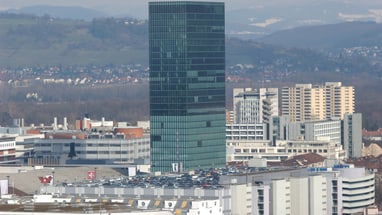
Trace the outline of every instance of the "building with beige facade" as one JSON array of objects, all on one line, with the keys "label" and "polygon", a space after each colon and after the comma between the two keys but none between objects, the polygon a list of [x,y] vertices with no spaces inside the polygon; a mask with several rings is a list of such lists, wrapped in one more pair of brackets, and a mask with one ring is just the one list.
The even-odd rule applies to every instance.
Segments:
[{"label": "building with beige facade", "polygon": [[342,82],[327,82],[323,85],[301,84],[297,84],[293,87],[286,87],[282,88],[282,115],[287,115],[291,121],[305,121],[329,119],[335,117],[337,117],[343,120],[344,114],[350,114],[354,112],[354,86],[342,86]]}]

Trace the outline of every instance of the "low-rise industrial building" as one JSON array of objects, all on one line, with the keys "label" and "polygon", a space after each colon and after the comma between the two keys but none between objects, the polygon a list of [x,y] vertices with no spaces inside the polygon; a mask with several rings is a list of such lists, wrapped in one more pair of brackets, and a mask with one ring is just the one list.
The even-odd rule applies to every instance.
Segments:
[{"label": "low-rise industrial building", "polygon": [[15,164],[16,162],[16,136],[14,135],[3,135],[1,136],[0,137],[0,164]]},{"label": "low-rise industrial building", "polygon": [[[90,184],[74,185],[69,186],[60,184],[44,186],[39,190],[41,194],[47,193],[73,195],[84,201],[91,201],[86,199],[94,199],[98,201],[102,199],[124,199],[123,201],[136,206],[151,205],[152,202],[158,202],[164,207],[170,202],[175,207],[170,210],[177,215],[183,213],[176,213],[177,209],[186,208],[187,200],[200,200],[200,204],[205,203],[216,205],[224,215],[232,214],[265,215],[289,214],[300,215],[344,214],[352,214],[361,213],[375,203],[374,174],[363,168],[355,168],[350,165],[342,164],[329,167],[292,168],[288,169],[282,168],[268,169],[268,171],[244,172],[236,174],[219,174],[219,186],[193,186],[186,188],[176,187],[156,186],[157,181],[168,180],[163,177],[149,176],[144,179],[129,178],[129,182],[94,186]],[[137,182],[136,179],[142,181],[130,187],[129,184]],[[183,180],[179,175],[173,181]],[[203,178],[199,175],[193,181]],[[191,174],[186,177],[195,178]]]},{"label": "low-rise industrial building", "polygon": [[326,138],[322,138],[319,140],[310,141],[304,140],[299,140],[277,141],[275,146],[271,141],[263,140],[259,140],[255,141],[251,140],[227,140],[227,162],[236,161],[247,161],[256,158],[264,158],[268,161],[272,162],[285,160],[292,157],[292,156],[310,153],[316,153],[326,158],[331,159],[342,159],[346,158],[346,152],[343,150],[341,145],[337,145],[332,141]]},{"label": "low-rise industrial building", "polygon": [[150,155],[150,144],[149,135],[143,134],[142,129],[134,127],[129,128],[116,128],[117,133],[107,133],[103,134],[97,133],[91,133],[79,131],[57,131],[46,133],[44,139],[28,139],[23,142],[23,144],[32,144],[34,149],[34,156],[28,160],[28,165],[60,165],[68,163],[82,163],[88,160],[92,161],[93,163],[97,160],[116,164],[133,163],[137,160],[148,160]]}]

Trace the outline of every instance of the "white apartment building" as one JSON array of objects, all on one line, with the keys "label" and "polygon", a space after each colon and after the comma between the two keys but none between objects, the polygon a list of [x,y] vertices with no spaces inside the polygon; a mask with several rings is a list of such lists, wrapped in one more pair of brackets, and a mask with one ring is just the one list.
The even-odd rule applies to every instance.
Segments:
[{"label": "white apartment building", "polygon": [[352,86],[342,86],[342,82],[326,82],[325,84],[326,102],[326,106],[325,104],[326,110],[326,118],[339,117],[343,119],[344,115],[353,113],[355,109],[354,92],[354,87]]},{"label": "white apartment building", "polygon": [[255,124],[268,123],[271,117],[279,115],[278,100],[278,88],[261,88],[257,90],[250,88],[235,88],[233,91],[233,107],[234,123],[241,124],[239,123],[248,124]]},{"label": "white apartment building", "polygon": [[231,201],[232,205],[231,206],[231,210],[237,213],[232,213],[234,214],[247,215],[252,215],[253,208],[252,193],[252,187],[244,184],[240,184],[240,185],[231,186],[230,188],[231,192]]},{"label": "white apartment building", "polygon": [[351,86],[342,86],[342,82],[327,82],[325,85],[297,84],[293,87],[286,87],[282,88],[282,115],[287,115],[292,122],[300,121],[321,120],[337,117],[343,120],[344,114],[350,114],[354,112],[354,88]]},{"label": "white apartment building", "polygon": [[326,180],[323,176],[315,176],[295,177],[291,177],[284,179],[275,179],[270,182],[270,186],[272,191],[271,195],[272,203],[272,213],[268,214],[280,215],[285,214],[296,215],[317,215],[328,214],[326,207],[327,199]]}]

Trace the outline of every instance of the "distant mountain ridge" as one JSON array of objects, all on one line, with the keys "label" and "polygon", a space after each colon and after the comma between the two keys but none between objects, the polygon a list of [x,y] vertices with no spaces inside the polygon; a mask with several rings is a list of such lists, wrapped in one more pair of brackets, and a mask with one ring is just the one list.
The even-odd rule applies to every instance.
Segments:
[{"label": "distant mountain ridge", "polygon": [[359,1],[337,0],[314,0],[292,1],[281,1],[257,0],[252,3],[251,7],[243,8],[230,11],[227,11],[227,24],[230,34],[241,38],[256,39],[263,36],[283,30],[306,26],[319,25],[323,25],[341,23],[351,21],[358,21],[367,22],[365,21],[381,22],[382,18],[381,7],[381,1]]},{"label": "distant mountain ridge", "polygon": [[[335,0],[319,0],[289,1],[267,0],[247,1],[246,6],[239,7],[240,3],[234,3],[231,0],[226,2],[226,17],[227,31],[228,35],[244,39],[254,39],[282,30],[311,25],[322,25],[338,23],[349,21],[369,21],[380,22],[382,18],[381,8],[382,4],[379,0],[361,1]],[[139,4],[128,1],[124,1],[106,3],[99,3],[103,1],[93,1],[92,4],[85,4],[81,1],[76,4],[83,7],[48,6],[46,5],[36,5],[27,7],[23,7],[16,10],[10,10],[10,12],[33,14],[41,16],[47,14],[53,17],[57,18],[91,20],[95,18],[110,16],[117,17],[125,17],[127,16],[142,19],[147,19],[147,1],[143,1]],[[32,5],[34,1],[27,1],[23,5]],[[58,4],[55,0],[49,4]],[[3,8],[8,6],[4,3]],[[14,5],[22,5],[20,3]],[[103,4],[107,4],[107,7]]]},{"label": "distant mountain ridge", "polygon": [[87,8],[74,6],[60,6],[38,5],[34,5],[36,6],[23,7],[19,9],[14,9],[6,11],[9,13],[26,14],[41,16],[48,15],[54,18],[67,19],[72,19],[85,20],[89,21],[95,18],[105,17],[109,15],[102,12],[95,10]]},{"label": "distant mountain ridge", "polygon": [[[137,20],[130,18],[102,18],[91,21],[66,20],[47,17],[40,17],[10,14],[0,14],[0,67],[14,67],[44,65],[101,65],[114,64],[119,65],[133,63],[148,65],[148,21]],[[227,65],[246,64],[253,65],[251,71],[256,72],[270,71],[285,72],[298,71],[302,72],[335,71],[345,72],[374,71],[373,65],[363,57],[329,56],[313,50],[290,47],[285,48],[279,45],[263,44],[253,40],[243,40],[227,36],[226,46],[227,52]],[[347,28],[357,30],[356,28],[349,27]],[[348,30],[348,34],[354,34]]]},{"label": "distant mountain ridge", "polygon": [[373,22],[346,22],[344,23],[315,26],[309,26],[280,31],[274,33],[255,40],[260,42],[287,47],[307,48],[325,50],[334,50],[362,46],[382,46],[382,24]]}]

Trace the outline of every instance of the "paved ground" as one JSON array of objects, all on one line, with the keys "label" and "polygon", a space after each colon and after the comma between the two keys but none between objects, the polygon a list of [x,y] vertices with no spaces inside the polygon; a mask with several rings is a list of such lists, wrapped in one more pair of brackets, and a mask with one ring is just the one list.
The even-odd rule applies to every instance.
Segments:
[{"label": "paved ground", "polygon": [[[52,168],[50,167],[46,167],[42,169],[32,170],[24,170],[16,173],[15,171],[11,172],[0,171],[0,180],[6,179],[9,175],[10,187],[14,187],[28,194],[33,194],[39,192],[41,186],[43,186],[37,177],[42,176],[52,175],[54,170],[55,183],[69,182],[81,181],[86,180],[87,171],[94,171],[94,166],[84,166],[82,167],[56,167]],[[97,167],[96,171],[97,173],[97,179],[108,178],[116,178],[124,174],[110,167]],[[9,193],[13,192],[12,188],[10,188]]]}]

